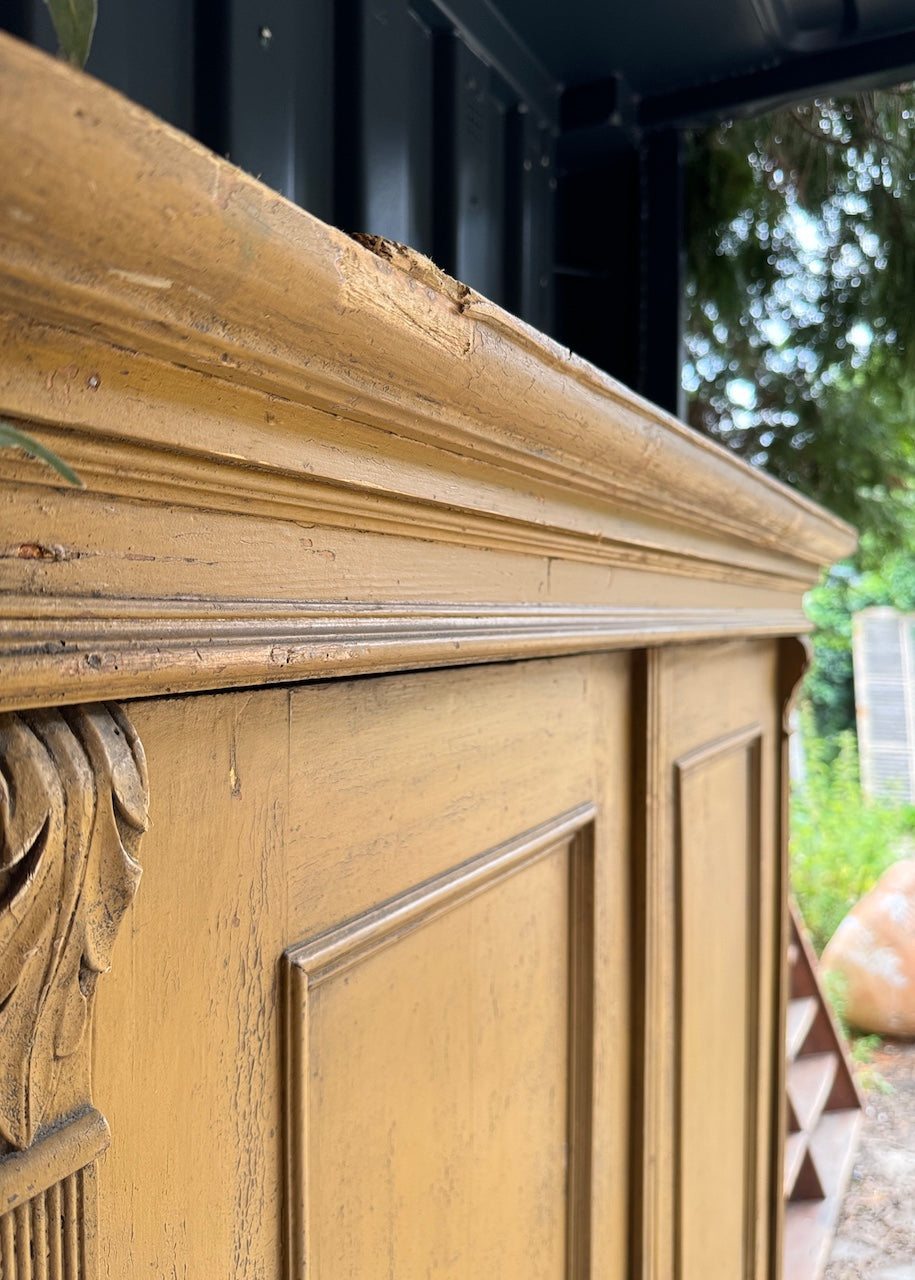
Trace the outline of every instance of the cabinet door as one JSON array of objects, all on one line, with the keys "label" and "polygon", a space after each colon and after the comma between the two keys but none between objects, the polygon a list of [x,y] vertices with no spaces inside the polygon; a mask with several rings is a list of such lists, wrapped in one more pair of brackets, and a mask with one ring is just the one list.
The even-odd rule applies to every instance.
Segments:
[{"label": "cabinet door", "polygon": [[644,1237],[641,1275],[686,1280],[753,1280],[766,1274],[774,1200],[772,1139],[774,1095],[777,1083],[777,896],[780,891],[775,847],[777,720],[776,649],[771,642],[688,646],[648,656],[642,675],[646,729],[647,828],[645,834],[644,890],[646,894],[645,977]]},{"label": "cabinet door", "polygon": [[98,1011],[97,1102],[111,1122],[114,1145],[100,1168],[102,1249],[112,1276],[291,1277],[313,1280],[515,1277],[538,1280],[624,1275],[628,1202],[629,658],[620,655],[471,668],[134,705],[130,710],[148,754],[153,821],[143,850],[144,880]]}]

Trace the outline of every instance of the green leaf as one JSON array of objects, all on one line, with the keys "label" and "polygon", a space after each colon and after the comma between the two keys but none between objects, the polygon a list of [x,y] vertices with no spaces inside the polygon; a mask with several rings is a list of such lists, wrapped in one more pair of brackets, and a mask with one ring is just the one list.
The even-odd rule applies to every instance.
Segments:
[{"label": "green leaf", "polygon": [[26,434],[6,423],[0,422],[0,447],[18,447],[32,457],[45,463],[53,469],[69,483],[75,487],[84,488],[84,483],[73,469],[56,454]]},{"label": "green leaf", "polygon": [[84,67],[88,57],[97,18],[97,0],[45,0],[53,22],[59,42],[61,55],[71,64],[80,68]]}]

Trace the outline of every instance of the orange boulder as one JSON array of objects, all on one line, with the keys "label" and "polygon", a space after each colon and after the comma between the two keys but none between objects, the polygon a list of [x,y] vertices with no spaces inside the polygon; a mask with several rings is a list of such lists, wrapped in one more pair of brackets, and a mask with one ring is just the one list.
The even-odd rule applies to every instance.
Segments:
[{"label": "orange boulder", "polygon": [[915,859],[903,859],[889,867],[872,890],[859,901],[842,922],[823,953],[821,964],[824,971],[838,976],[848,1024],[858,1030],[902,1037],[915,1037]]}]

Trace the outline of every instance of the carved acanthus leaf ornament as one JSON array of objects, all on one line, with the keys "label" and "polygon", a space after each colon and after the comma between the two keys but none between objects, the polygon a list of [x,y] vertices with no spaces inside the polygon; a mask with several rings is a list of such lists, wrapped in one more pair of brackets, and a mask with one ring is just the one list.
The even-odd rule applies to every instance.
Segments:
[{"label": "carved acanthus leaf ornament", "polygon": [[115,705],[95,705],[0,715],[0,1140],[0,1149],[26,1149],[40,1130],[89,1097],[89,1025],[96,979],[109,967],[112,946],[121,920],[134,895],[141,872],[134,855],[147,824],[148,794],[145,760],[141,744],[123,712]]}]

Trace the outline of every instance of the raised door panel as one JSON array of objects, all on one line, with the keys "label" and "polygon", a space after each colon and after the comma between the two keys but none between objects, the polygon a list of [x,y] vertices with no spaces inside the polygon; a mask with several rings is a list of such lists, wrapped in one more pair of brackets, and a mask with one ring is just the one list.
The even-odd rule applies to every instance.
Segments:
[{"label": "raised door panel", "polygon": [[96,1101],[112,1125],[112,1149],[100,1162],[100,1252],[111,1276],[188,1274],[206,1280],[278,1280],[386,1276],[476,1280],[482,1274],[572,1278],[623,1274],[628,1244],[629,657],[618,655],[511,664],[134,704],[130,709],[149,762],[151,823],[143,848],[144,879],[100,997],[95,1048]]},{"label": "raised door panel", "polygon": [[678,907],[679,1051],[680,1233],[683,1280],[754,1276],[756,1240],[756,1128],[758,1111],[760,996],[759,952],[760,754],[761,727],[755,725],[727,736],[678,760],[676,770]]},{"label": "raised door panel", "polygon": [[774,643],[764,641],[681,647],[647,656],[642,674],[646,724],[647,799],[644,877],[647,911],[643,956],[645,965],[643,1150],[641,1275],[656,1280],[759,1280],[768,1273],[775,1181],[771,1132],[777,1074],[778,872],[775,843],[777,732],[777,655]]},{"label": "raised door panel", "polygon": [[566,1203],[586,1200],[590,1181],[592,1060],[593,910],[592,810],[586,806],[513,841],[289,953],[291,1201],[294,1207],[293,1274],[370,1280],[394,1275],[567,1277],[587,1275],[588,1214],[570,1217]]}]

